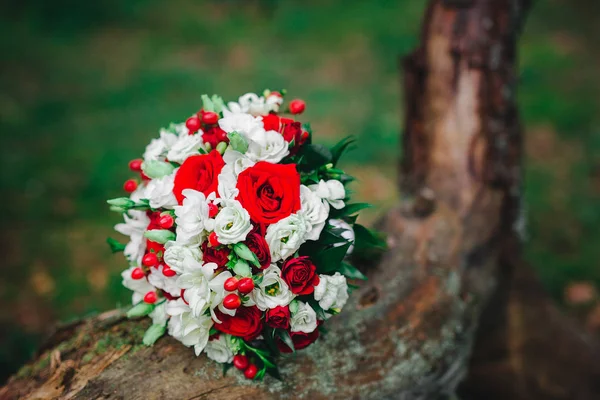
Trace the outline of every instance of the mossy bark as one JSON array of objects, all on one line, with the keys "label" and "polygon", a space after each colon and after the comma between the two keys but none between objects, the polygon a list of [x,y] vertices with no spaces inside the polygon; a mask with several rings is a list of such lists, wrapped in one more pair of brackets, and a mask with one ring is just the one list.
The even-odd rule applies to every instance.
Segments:
[{"label": "mossy bark", "polygon": [[[430,3],[424,23],[421,46],[405,60],[406,122],[401,179],[402,202],[379,223],[388,236],[389,249],[379,262],[373,261],[363,269],[369,280],[352,295],[343,313],[328,322],[328,333],[317,343],[293,357],[281,360],[282,382],[266,377],[264,382],[250,382],[233,370],[224,375],[221,366],[203,356],[195,357],[192,351],[169,337],[161,338],[151,349],[139,346],[147,321],[127,321],[118,310],[59,329],[42,350],[38,359],[17,373],[0,392],[2,399],[99,399],[300,399],[428,399],[451,398],[465,377],[482,311],[490,299],[501,299],[492,310],[500,315],[507,309],[509,288],[519,251],[521,155],[521,133],[515,101],[516,65],[516,39],[527,4],[525,0],[482,0],[436,1]],[[463,390],[467,395],[479,392],[471,379]],[[491,377],[484,375],[474,383],[493,382]],[[518,389],[512,398],[520,398]]]}]

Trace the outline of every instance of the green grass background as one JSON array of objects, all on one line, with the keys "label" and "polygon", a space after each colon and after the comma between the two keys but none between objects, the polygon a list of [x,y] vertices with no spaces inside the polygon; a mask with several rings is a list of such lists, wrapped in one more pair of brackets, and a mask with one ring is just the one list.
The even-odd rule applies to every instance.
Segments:
[{"label": "green grass background", "polygon": [[[0,184],[2,199],[2,275],[0,281],[0,380],[31,355],[39,339],[55,322],[111,308],[128,301],[128,292],[120,287],[119,273],[124,266],[122,258],[111,256],[104,241],[119,217],[108,212],[104,199],[121,195],[121,183],[130,176],[126,162],[140,155],[147,141],[172,120],[181,120],[199,108],[201,93],[217,93],[231,99],[240,94],[270,88],[287,88],[291,96],[306,99],[308,106],[303,119],[311,122],[320,141],[329,143],[350,134],[358,137],[360,147],[346,159],[346,167],[363,180],[355,186],[359,197],[385,208],[394,202],[395,163],[401,151],[399,142],[402,114],[398,58],[415,46],[425,2],[416,0],[306,0],[302,1],[232,0],[210,1],[107,0],[97,2],[33,0],[0,4],[0,135]],[[527,258],[535,265],[549,291],[559,300],[566,284],[577,279],[600,283],[600,157],[599,92],[600,5],[594,0],[539,0],[529,16],[520,48],[521,59],[520,104],[527,131],[526,187],[528,230]]]}]

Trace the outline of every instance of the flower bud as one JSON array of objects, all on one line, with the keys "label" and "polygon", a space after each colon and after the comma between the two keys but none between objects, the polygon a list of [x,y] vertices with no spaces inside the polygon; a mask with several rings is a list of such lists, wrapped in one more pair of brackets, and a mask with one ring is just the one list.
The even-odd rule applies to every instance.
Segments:
[{"label": "flower bud", "polygon": [[142,163],[142,170],[144,174],[153,179],[161,178],[172,173],[175,167],[169,163],[155,160],[149,160]]},{"label": "flower bud", "polygon": [[245,154],[248,148],[248,143],[244,136],[240,134],[237,132],[231,132],[227,135],[230,141],[230,145],[232,149],[242,154]]},{"label": "flower bud", "polygon": [[238,243],[233,246],[234,251],[238,257],[242,259],[250,262],[258,268],[260,268],[260,264],[258,261],[257,257],[248,247],[248,246],[242,243]]},{"label": "flower bud", "polygon": [[122,197],[118,198],[112,199],[107,200],[107,203],[112,206],[124,209],[126,209],[130,208],[135,205],[135,202],[130,199],[126,197]]},{"label": "flower bud", "polygon": [[239,259],[236,264],[233,268],[234,273],[237,275],[245,277],[248,277],[252,275],[250,266],[248,264],[245,260],[241,259]]},{"label": "flower bud", "polygon": [[175,240],[176,236],[174,233],[169,230],[153,229],[155,230],[149,230],[144,233],[144,236],[148,239],[152,241],[160,244],[164,244],[170,241]]},{"label": "flower bud", "polygon": [[226,142],[221,142],[217,145],[216,149],[220,154],[224,154],[225,150],[227,149],[228,145]]},{"label": "flower bud", "polygon": [[127,313],[127,317],[131,319],[132,318],[137,318],[145,316],[149,314],[154,310],[155,306],[154,304],[149,304],[144,302],[140,302],[129,310]]}]

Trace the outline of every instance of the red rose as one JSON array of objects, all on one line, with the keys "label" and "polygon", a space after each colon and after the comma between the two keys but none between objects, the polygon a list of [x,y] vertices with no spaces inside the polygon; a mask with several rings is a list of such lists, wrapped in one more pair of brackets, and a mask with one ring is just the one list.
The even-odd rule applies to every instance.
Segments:
[{"label": "red rose", "polygon": [[293,122],[284,125],[282,130],[282,134],[284,138],[288,143],[293,141],[298,142],[302,135],[302,130],[300,122]]},{"label": "red rose", "polygon": [[223,322],[220,324],[215,323],[214,327],[219,331],[243,338],[246,340],[252,340],[261,334],[263,328],[263,324],[261,320],[261,311],[256,306],[248,307],[244,307],[242,306],[236,310],[235,316],[231,316],[215,310],[218,319]]},{"label": "red rose", "polygon": [[239,192],[237,199],[249,213],[252,220],[258,223],[272,224],[294,213],[300,209],[300,177],[295,164],[272,164],[268,162],[259,162],[252,167],[248,168],[239,174],[237,185]]},{"label": "red rose", "polygon": [[186,189],[193,189],[202,192],[207,196],[212,192],[216,192],[218,184],[218,176],[225,164],[220,153],[215,150],[206,155],[193,155],[186,159],[177,172],[174,181],[174,187],[173,192],[180,205],[184,198],[182,191]]},{"label": "red rose", "polygon": [[279,132],[280,126],[280,117],[275,114],[269,114],[267,115],[262,117],[264,129],[268,131],[269,130],[274,130]]},{"label": "red rose", "polygon": [[[291,332],[290,334],[295,350],[299,350],[303,349],[307,347],[311,344],[316,341],[319,336],[319,330],[315,329],[312,333],[296,332]],[[292,351],[279,337],[276,342],[278,348],[280,352],[285,353],[291,353]]]},{"label": "red rose", "polygon": [[279,328],[287,330],[290,326],[290,312],[288,306],[282,307],[283,306],[278,306],[274,308],[267,310],[265,318],[265,322],[272,328]]},{"label": "red rose", "polygon": [[228,257],[230,253],[230,249],[225,246],[221,246],[218,248],[208,246],[208,240],[202,243],[201,247],[203,255],[203,261],[207,263],[211,262],[216,264],[220,267],[225,267],[225,266],[229,260]]},{"label": "red rose", "polygon": [[262,269],[269,267],[271,263],[271,258],[269,246],[264,237],[264,230],[258,225],[247,235],[245,243],[248,247],[257,257]]},{"label": "red rose", "polygon": [[319,285],[320,279],[316,271],[316,267],[309,258],[308,256],[301,256],[301,257],[290,259],[284,264],[281,270],[281,275],[283,279],[288,285],[293,293],[299,295],[306,295],[314,292],[314,286]]}]

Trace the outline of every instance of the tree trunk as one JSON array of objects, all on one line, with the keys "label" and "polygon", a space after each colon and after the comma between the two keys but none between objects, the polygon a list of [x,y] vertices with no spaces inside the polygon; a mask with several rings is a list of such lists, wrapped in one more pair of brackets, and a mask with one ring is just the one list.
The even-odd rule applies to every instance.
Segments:
[{"label": "tree trunk", "polygon": [[[0,398],[47,399],[125,398],[130,399],[284,399],[288,398],[337,399],[434,399],[451,397],[466,374],[481,312],[492,297],[501,317],[505,313],[512,270],[519,253],[521,153],[521,134],[515,102],[516,66],[515,61],[517,33],[528,4],[525,0],[436,1],[430,3],[424,23],[421,46],[405,61],[406,123],[401,180],[402,202],[380,222],[380,228],[388,233],[389,250],[379,262],[365,268],[369,281],[354,293],[342,314],[328,321],[328,335],[294,357],[281,360],[283,383],[267,377],[264,382],[250,382],[232,370],[224,376],[221,367],[203,356],[195,357],[192,351],[167,336],[148,349],[140,345],[147,321],[127,321],[118,310],[60,328],[41,351],[38,359],[25,367],[0,390]],[[468,395],[480,394],[482,382],[493,383],[489,375],[473,375],[463,390]],[[501,324],[495,324],[493,332],[502,332]]]}]

